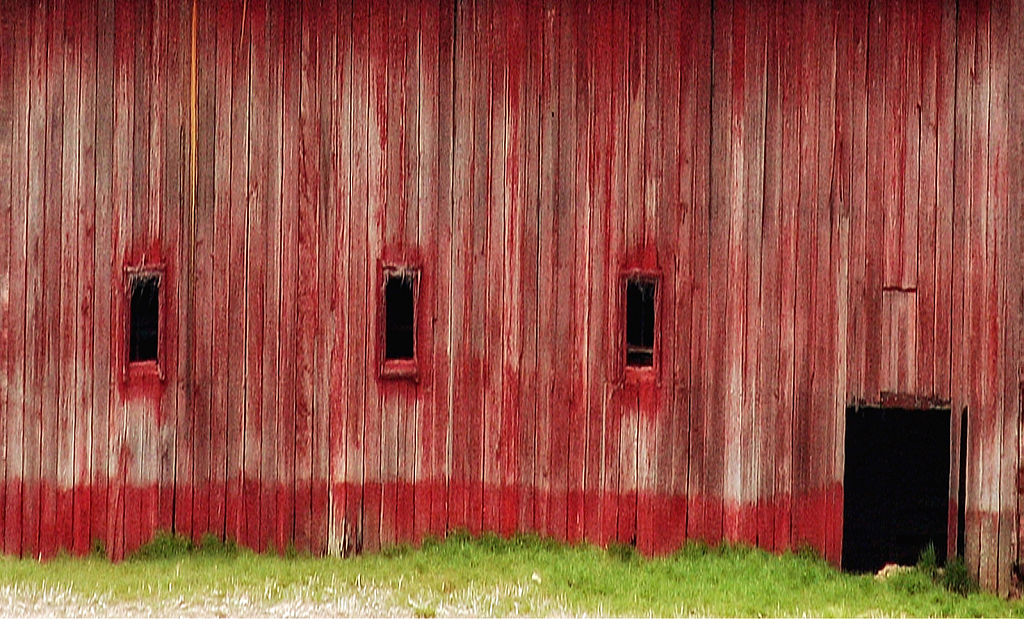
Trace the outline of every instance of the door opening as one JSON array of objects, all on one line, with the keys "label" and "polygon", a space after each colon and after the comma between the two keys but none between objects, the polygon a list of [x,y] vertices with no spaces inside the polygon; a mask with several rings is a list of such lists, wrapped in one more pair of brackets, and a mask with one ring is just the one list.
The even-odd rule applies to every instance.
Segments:
[{"label": "door opening", "polygon": [[950,432],[950,410],[913,410],[878,408],[849,408],[846,415],[846,427],[842,567],[851,571],[877,571],[887,563],[914,565],[921,552],[929,543],[933,544],[938,562],[941,566],[946,560],[949,510]]}]

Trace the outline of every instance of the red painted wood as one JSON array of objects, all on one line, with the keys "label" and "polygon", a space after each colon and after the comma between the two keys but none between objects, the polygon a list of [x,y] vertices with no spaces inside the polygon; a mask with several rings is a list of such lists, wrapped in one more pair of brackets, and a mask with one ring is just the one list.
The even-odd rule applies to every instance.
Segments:
[{"label": "red painted wood", "polygon": [[[187,90],[182,86],[181,27],[183,22],[181,6],[159,8],[154,21],[154,62],[159,68],[159,79],[154,80],[155,99],[152,103],[151,116],[159,127],[153,134],[151,148],[154,152],[150,187],[151,199],[160,204],[150,216],[152,226],[156,226],[161,232],[149,241],[170,268],[165,270],[162,290],[164,302],[161,312],[164,318],[162,357],[160,361],[166,376],[177,361],[177,352],[173,343],[177,341],[178,333],[174,310],[180,305],[177,294],[178,266],[181,262],[177,249],[181,247],[180,208],[170,208],[162,203],[180,205],[182,181],[181,118],[183,104],[187,99]],[[154,526],[156,531],[173,531],[176,439],[178,413],[176,389],[161,384],[157,409],[157,446],[158,462],[151,488],[156,493]]]},{"label": "red painted wood", "polygon": [[1009,53],[1010,39],[1008,5],[991,7],[990,22],[990,38],[992,67],[989,135],[991,166],[989,185],[991,193],[989,224],[995,235],[991,256],[994,309],[1000,315],[1000,323],[992,336],[997,344],[990,358],[990,371],[997,379],[989,384],[995,395],[997,414],[994,431],[999,449],[992,458],[1000,490],[992,496],[990,511],[998,514],[994,536],[997,550],[994,579],[998,591],[1008,593],[1011,589],[1011,564],[1016,560],[1012,542],[1015,526],[1008,510],[1000,507],[1017,495],[1012,489],[1017,476],[1018,434],[1016,418],[1020,411],[1019,390],[1019,375],[1005,359],[1019,359],[1019,348],[1015,333],[1018,329],[1019,322],[1006,300],[1019,297],[1016,280],[1021,276],[1016,261],[1005,257],[1019,255],[1010,251],[1013,246],[1010,236],[1015,234],[1010,209],[1009,142],[1002,137],[1008,135],[1009,91]]},{"label": "red painted wood", "polygon": [[[109,445],[108,422],[111,399],[110,391],[113,387],[112,328],[111,264],[113,235],[102,235],[96,242],[94,277],[96,308],[92,332],[96,356],[93,404],[94,413],[91,461],[92,468],[91,539],[109,540],[107,524],[109,480],[108,462]],[[113,3],[97,6],[96,128],[97,132],[96,165],[96,230],[108,230],[112,229],[113,151],[113,118],[114,42]]]},{"label": "red painted wood", "polygon": [[[77,259],[79,241],[77,197],[79,193],[79,164],[78,139],[81,128],[79,120],[79,87],[81,60],[81,43],[71,36],[66,42],[61,108],[64,125],[60,141],[61,194],[60,199],[60,256],[58,338],[58,381],[56,467],[54,473],[55,498],[54,543],[56,548],[72,549],[73,544],[74,522],[74,506],[72,490],[74,483],[74,453],[77,389],[75,299],[77,295],[76,284],[78,280]],[[58,33],[63,32],[69,19],[77,24],[80,20],[76,14],[77,7],[68,4],[55,17],[62,21],[53,25]]]},{"label": "red painted wood", "polygon": [[936,326],[935,335],[936,370],[935,374],[936,390],[939,396],[947,400],[951,399],[952,335],[954,329],[952,316],[954,259],[952,255],[953,241],[953,195],[954,117],[956,55],[952,43],[955,37],[956,25],[956,12],[953,3],[946,1],[940,6],[941,22],[935,52],[937,59],[936,93],[937,173],[938,179],[936,193],[937,215],[936,228]]},{"label": "red painted wood", "polygon": [[704,147],[711,139],[711,108],[702,103],[710,98],[712,86],[710,69],[713,59],[703,51],[709,48],[712,35],[711,11],[694,28],[695,55],[703,61],[697,66],[693,77],[695,102],[693,115],[687,126],[694,136],[693,161],[694,168],[692,184],[693,204],[692,229],[690,239],[692,251],[692,297],[693,301],[691,325],[690,374],[694,379],[691,384],[690,405],[690,435],[689,439],[690,461],[687,470],[687,537],[707,540],[708,479],[706,451],[709,422],[707,414],[710,393],[706,379],[710,370],[708,357],[710,336],[709,322],[712,285],[709,285],[710,253],[710,212],[709,208],[711,163],[710,151]]},{"label": "red painted wood", "polygon": [[[334,71],[331,86],[331,97],[339,102],[332,117],[330,141],[337,144],[331,156],[331,174],[336,187],[338,208],[333,227],[333,245],[330,249],[333,274],[329,305],[335,314],[335,326],[330,364],[329,385],[330,410],[329,477],[331,503],[329,507],[328,552],[340,554],[349,552],[352,542],[348,536],[351,524],[347,519],[347,501],[350,488],[346,478],[347,468],[354,455],[349,448],[352,439],[348,433],[348,414],[346,396],[351,378],[350,365],[350,320],[346,302],[349,284],[350,265],[347,259],[351,239],[352,159],[351,127],[352,123],[352,76],[354,65],[352,50],[352,6],[347,2],[331,8],[336,11],[337,27]],[[276,353],[265,351],[267,363],[276,362]],[[264,453],[273,453],[274,444],[265,444]]]},{"label": "red painted wood", "polygon": [[[518,530],[522,532],[537,530],[536,511],[539,499],[538,484],[537,434],[540,395],[536,387],[539,376],[539,351],[543,348],[537,328],[539,305],[538,291],[540,286],[539,256],[540,164],[540,102],[543,50],[540,45],[527,43],[522,53],[523,71],[523,123],[522,153],[523,223],[521,233],[522,306],[520,327],[522,347],[522,364],[520,368],[519,436],[518,440],[517,467],[521,487],[518,511]],[[523,31],[521,35],[524,41],[541,41],[543,20],[537,0],[528,0],[523,7]],[[538,127],[536,131],[528,131],[532,127]]]},{"label": "red painted wood", "polygon": [[[509,64],[506,35],[498,31],[504,21],[489,3],[480,12],[483,48],[480,53],[485,58],[484,83],[488,93],[485,123],[487,153],[483,158],[487,170],[482,191],[487,208],[484,221],[486,229],[484,244],[485,292],[482,299],[486,308],[505,308],[512,303],[506,296],[514,284],[504,266],[505,251],[509,247],[504,238],[507,228],[506,214],[509,208],[505,194],[506,185],[504,164],[508,147],[505,125],[507,110],[507,89],[506,72]],[[487,311],[484,316],[484,347],[487,352],[493,352],[492,358],[483,365],[481,388],[483,392],[482,425],[482,509],[481,526],[483,530],[499,531],[501,522],[500,491],[503,476],[500,455],[505,448],[503,387],[504,371],[508,358],[507,341],[503,336],[503,311]]]},{"label": "red painted wood", "polygon": [[763,207],[761,217],[760,280],[761,292],[759,304],[760,322],[758,326],[761,352],[757,367],[757,392],[754,399],[760,414],[756,419],[755,439],[757,446],[755,473],[757,477],[756,512],[757,542],[760,546],[773,549],[777,548],[774,505],[775,499],[777,435],[773,429],[775,417],[780,406],[778,381],[780,329],[780,247],[782,152],[782,138],[780,24],[777,10],[770,10],[765,17],[765,61],[766,65],[764,134]]},{"label": "red painted wood", "polygon": [[[1005,445],[1013,445],[1015,436],[1017,451],[1010,456],[1016,458],[1018,467],[1021,461],[1020,442],[1020,431],[1016,426],[1012,407],[1015,401],[1018,411],[1021,404],[1020,375],[1014,378],[1010,370],[1006,375],[1007,383],[1013,383],[1016,387],[1013,392],[1007,391],[1007,407],[1004,412],[1004,458],[1006,451]],[[1020,95],[1020,85],[1019,80],[1020,60],[1024,54],[1019,38],[1011,38],[1007,43],[1007,54],[1009,61],[1007,98],[1011,100]],[[1008,342],[1006,352],[1007,357],[1011,359],[1018,358],[1021,353],[1023,329],[1020,320],[1011,315],[1008,320]],[[1016,298],[1021,291],[1019,279],[1022,273],[1019,265],[1012,265],[1008,268],[1007,279],[1008,285],[1007,296],[1011,299]],[[1007,255],[1011,256],[1018,255],[1022,249],[1020,226],[1011,224],[1008,233]],[[1007,26],[1010,32],[1018,32],[1022,24],[1021,20],[1020,7],[1014,3],[1009,3],[1008,8]],[[1008,171],[1008,190],[1011,195],[1017,195],[1022,186],[1020,174],[1016,168],[1011,166]],[[1011,139],[1007,144],[1007,162],[1019,161],[1022,154],[1020,143]],[[1011,127],[1020,123],[1020,113],[1014,106],[1007,109],[1007,125]],[[1022,528],[1020,514],[1010,526],[1019,537]],[[1019,547],[1016,556],[1021,556]]]},{"label": "red painted wood", "polygon": [[283,64],[282,85],[282,195],[281,266],[280,281],[281,291],[280,328],[281,372],[279,386],[279,401],[278,434],[281,447],[278,458],[277,539],[281,545],[279,551],[295,543],[295,523],[297,507],[295,491],[296,469],[296,427],[295,423],[296,391],[297,331],[296,326],[298,214],[299,184],[299,125],[301,14],[297,6],[285,6],[284,15],[282,60]]},{"label": "red painted wood", "polygon": [[[10,179],[11,195],[11,225],[10,297],[12,307],[25,308],[26,280],[25,274],[27,249],[26,234],[27,126],[29,88],[28,71],[27,16],[11,10],[8,26],[10,33],[23,44],[8,47],[4,54],[4,61],[11,69],[9,74],[15,79],[5,80],[5,87],[10,89],[11,157]],[[5,553],[17,555],[21,553],[23,484],[24,477],[23,442],[25,423],[25,401],[24,396],[26,348],[25,334],[26,316],[24,311],[12,312],[10,345],[3,365],[8,371],[9,398],[6,413],[5,455],[6,468],[3,548]]]},{"label": "red painted wood", "polygon": [[227,257],[215,259],[215,269],[222,270],[228,294],[226,340],[222,356],[214,363],[225,365],[224,375],[229,387],[226,394],[226,408],[231,412],[225,420],[214,416],[212,430],[215,457],[211,474],[211,527],[220,534],[251,544],[252,540],[248,533],[250,518],[258,519],[258,493],[248,493],[245,484],[251,450],[247,449],[247,430],[260,424],[251,420],[258,414],[258,405],[250,395],[260,380],[250,374],[254,360],[250,355],[249,337],[255,330],[248,316],[257,296],[254,289],[259,286],[248,279],[250,220],[256,209],[250,209],[250,167],[251,137],[250,78],[252,15],[236,3],[228,3],[221,10],[218,34],[218,47],[231,55],[230,80],[230,97],[218,98],[218,105],[229,118],[229,184],[226,227],[218,230],[218,247],[227,244]]},{"label": "red painted wood", "polygon": [[[953,357],[951,377],[951,392],[957,394],[953,409],[966,411],[968,418],[968,449],[972,451],[976,448],[975,413],[967,392],[968,352],[963,346],[967,338],[965,312],[969,309],[965,288],[969,251],[966,245],[968,216],[970,209],[970,176],[966,174],[954,177],[953,198],[953,253],[961,255],[965,258],[954,262],[952,279],[953,293],[952,317],[962,317],[953,321],[951,334]],[[970,160],[971,105],[972,83],[956,81],[955,85],[956,99],[965,103],[955,106],[953,163]],[[955,64],[955,74],[973,71],[974,55],[974,6],[967,4],[962,18],[958,13],[955,21],[957,42]],[[976,572],[978,543],[975,513],[970,513],[965,534],[965,560]],[[973,460],[968,460],[965,480],[968,505],[976,503],[977,495],[972,489],[977,473]]]},{"label": "red painted wood", "polygon": [[[39,367],[43,388],[40,415],[41,442],[39,446],[40,468],[39,540],[38,553],[46,557],[54,556],[59,543],[57,517],[57,478],[61,428],[66,425],[68,410],[61,410],[59,396],[59,366],[62,332],[59,328],[60,317],[62,203],[63,170],[62,165],[62,138],[65,121],[63,102],[63,7],[46,10],[44,44],[46,56],[41,66],[42,71],[41,82],[45,93],[40,101],[45,125],[43,147],[43,198],[48,203],[44,211],[41,243],[43,262],[39,314],[41,318],[40,331],[36,336],[39,344]],[[41,440],[52,436],[55,440]]]},{"label": "red painted wood", "polygon": [[[0,109],[7,110],[0,119],[0,205],[0,266],[0,272],[8,274],[7,286],[9,291],[12,260],[11,239],[13,235],[12,207],[13,193],[14,127],[15,123],[14,100],[14,79],[7,79],[0,83]],[[0,528],[5,524],[7,499],[10,485],[13,485],[14,473],[11,474],[12,483],[8,480],[8,458],[10,403],[10,377],[12,373],[9,361],[11,344],[11,326],[12,320],[9,298],[0,301],[3,314],[0,341],[0,366],[5,370],[0,382],[0,404],[3,416],[0,420],[0,506]],[[14,14],[9,5],[2,5],[0,9],[0,35],[7,40],[15,40]],[[0,72],[7,76],[15,76],[15,44],[0,52]]]},{"label": "red painted wood", "polygon": [[[327,5],[322,5],[319,12],[324,17],[318,20],[318,48],[319,144],[320,173],[319,193],[317,273],[318,284],[316,305],[319,311],[318,329],[328,333],[334,331],[333,314],[329,311],[330,269],[330,247],[333,228],[333,215],[336,210],[336,199],[332,183],[322,180],[330,178],[330,152],[334,147],[329,141],[329,128],[333,113],[330,84],[334,70],[333,47],[333,33],[336,28],[336,17]],[[329,381],[330,337],[318,337],[314,384],[315,414],[313,420],[313,446],[311,480],[312,550],[317,553],[325,553],[328,534],[329,429]]]},{"label": "red painted wood", "polygon": [[[244,384],[240,382],[242,368],[233,368],[232,357],[239,358],[244,352],[244,321],[239,321],[238,310],[244,283],[244,266],[234,259],[238,252],[239,240],[232,246],[232,223],[245,217],[244,203],[232,200],[233,169],[241,168],[244,175],[245,155],[241,148],[246,126],[232,121],[233,100],[238,100],[236,107],[240,109],[245,105],[246,90],[235,93],[233,75],[245,76],[246,67],[239,65],[249,57],[234,49],[242,43],[240,6],[237,31],[231,3],[223,2],[215,5],[211,17],[215,17],[217,54],[224,59],[215,64],[216,95],[214,152],[228,155],[215,158],[215,202],[213,210],[214,243],[212,247],[213,289],[226,292],[213,295],[213,332],[218,335],[212,343],[212,360],[211,406],[213,410],[232,411],[227,415],[211,417],[209,430],[212,443],[210,485],[202,490],[209,492],[210,531],[217,535],[239,540],[241,521],[245,514],[241,505],[239,483],[242,452],[240,428],[245,412],[237,403],[244,395]],[[237,188],[235,200],[239,200],[243,189]],[[238,140],[239,148],[232,149],[232,140]]]},{"label": "red painted wood", "polygon": [[242,483],[242,502],[246,516],[243,538],[252,548],[265,549],[270,536],[270,514],[263,511],[269,502],[263,495],[269,492],[264,477],[270,478],[269,472],[264,470],[265,453],[268,449],[266,431],[270,414],[267,405],[266,351],[270,346],[267,337],[266,321],[273,304],[268,302],[267,292],[271,259],[268,248],[270,197],[270,166],[272,131],[268,98],[273,96],[270,86],[270,63],[271,43],[268,33],[267,5],[256,2],[245,16],[250,30],[250,57],[249,174],[247,186],[248,205],[246,263],[246,339],[247,343],[246,376],[247,384],[245,425],[243,431],[244,453]]},{"label": "red painted wood", "polygon": [[[4,206],[0,207],[2,216],[0,223],[0,238],[6,251],[0,254],[3,268],[0,273],[10,274],[11,197],[11,170],[13,163],[13,145],[14,121],[12,109],[13,105],[13,80],[9,79],[0,84],[0,104],[6,112],[0,122],[0,200]],[[10,313],[9,301],[1,302],[4,314],[2,334],[0,341],[0,363],[5,371],[3,379],[0,383],[3,417],[0,421],[0,492],[0,528],[6,518],[7,490],[7,450],[8,384],[9,368],[7,361],[9,353]],[[14,35],[13,17],[6,4],[0,7],[0,36],[9,38]],[[12,44],[8,49],[0,51],[0,70],[5,75],[14,76],[13,56],[14,52]]]},{"label": "red painted wood", "polygon": [[416,482],[413,488],[413,539],[418,542],[428,535],[438,535],[433,515],[442,498],[437,494],[438,482],[442,475],[444,435],[437,428],[439,414],[444,408],[438,405],[437,381],[445,366],[439,360],[439,351],[444,349],[441,323],[447,319],[446,312],[439,307],[442,298],[448,302],[445,288],[447,268],[439,254],[440,237],[447,224],[442,218],[439,197],[440,154],[443,148],[443,137],[439,131],[439,110],[440,66],[439,2],[428,2],[417,6],[421,46],[419,58],[420,78],[417,102],[417,124],[415,128],[420,166],[416,189],[419,205],[418,244],[432,268],[423,273],[425,284],[421,285],[419,298],[421,317],[433,316],[439,320],[421,320],[421,353],[425,362],[419,367],[423,373],[418,401],[418,417],[411,438],[415,452]]},{"label": "red painted wood", "polygon": [[317,271],[318,251],[320,159],[318,121],[319,115],[318,63],[318,20],[306,18],[318,14],[319,4],[309,3],[302,6],[299,115],[299,166],[297,252],[302,258],[298,261],[297,306],[296,322],[297,336],[295,429],[296,437],[295,465],[296,545],[303,550],[312,548],[312,507],[313,439],[315,408],[315,355],[318,320],[317,303],[319,284]]},{"label": "red painted wood", "polygon": [[[1019,240],[1010,212],[1018,154],[1009,140],[1014,26],[988,1],[919,6],[898,2],[761,6],[756,3],[467,3],[432,2],[197,5],[195,58],[190,4],[156,7],[77,1],[40,10],[6,5],[5,32],[22,43],[0,51],[0,66],[17,77],[0,87],[0,275],[3,436],[0,501],[5,551],[48,555],[65,546],[83,552],[96,537],[120,558],[160,528],[237,538],[247,545],[349,552],[452,530],[539,531],[561,539],[635,542],[645,552],[668,551],[689,538],[747,540],[775,550],[809,542],[838,563],[842,548],[843,415],[847,406],[900,401],[946,402],[969,415],[968,563],[989,587],[1005,588],[1016,528],[1013,481],[1019,459],[1015,248]],[[385,260],[416,260],[421,269],[416,380],[380,379],[380,267]],[[126,378],[124,266],[156,260],[165,267],[163,382]],[[622,367],[621,274],[636,265],[660,273],[658,363],[650,383]]]},{"label": "red painted wood", "polygon": [[[401,255],[406,245],[406,216],[409,206],[405,193],[405,166],[403,145],[409,135],[404,114],[405,100],[408,95],[406,79],[407,71],[405,65],[408,36],[404,2],[392,2],[386,6],[384,18],[386,22],[386,51],[380,59],[381,79],[373,108],[376,114],[375,129],[381,133],[379,141],[382,173],[380,178],[382,203],[381,234],[382,248],[386,255],[392,252]],[[382,421],[381,432],[381,479],[382,485],[381,546],[394,546],[399,538],[400,523],[398,488],[403,457],[402,448],[402,418],[406,413],[408,393],[405,381],[387,381],[380,384]],[[379,330],[383,327],[378,322],[376,338],[380,338]]]},{"label": "red painted wood", "polygon": [[376,361],[367,356],[368,342],[372,341],[368,295],[365,294],[370,264],[366,258],[368,217],[367,202],[369,176],[367,168],[367,131],[369,63],[367,55],[360,55],[355,52],[368,46],[368,6],[353,2],[353,40],[352,107],[352,200],[349,220],[351,227],[349,255],[355,257],[349,264],[349,284],[346,300],[350,321],[350,335],[347,343],[352,349],[348,388],[346,392],[348,445],[351,452],[346,469],[346,482],[350,486],[346,506],[346,537],[351,536],[349,549],[357,551],[364,547],[366,533],[363,503],[366,465],[365,402],[364,381],[373,380],[372,369]]},{"label": "red painted wood", "polygon": [[[210,161],[216,152],[223,152],[216,140],[215,127],[220,125],[218,114],[219,75],[198,71],[198,66],[213,66],[213,59],[221,55],[216,48],[219,13],[214,6],[200,7],[197,14],[198,30],[197,73],[198,89],[196,158],[197,164],[197,185],[195,203],[192,209],[195,242],[194,255],[195,282],[192,294],[195,317],[213,315],[217,306],[215,300],[223,295],[214,292],[224,290],[215,286],[215,270],[218,242],[222,234],[216,224],[216,201],[222,198],[222,177],[214,167],[198,165],[198,161]],[[202,321],[197,320],[195,344],[191,352],[194,375],[190,397],[193,414],[193,499],[192,538],[198,540],[208,532],[223,532],[223,520],[217,521],[217,513],[212,511],[223,492],[223,450],[224,432],[214,435],[216,412],[213,408],[215,378],[223,361],[214,355],[214,325],[209,319]]]}]

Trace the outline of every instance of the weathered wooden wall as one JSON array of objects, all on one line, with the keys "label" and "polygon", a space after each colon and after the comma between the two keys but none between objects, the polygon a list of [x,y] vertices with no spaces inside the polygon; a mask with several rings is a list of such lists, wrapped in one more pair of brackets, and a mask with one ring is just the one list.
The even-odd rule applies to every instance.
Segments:
[{"label": "weathered wooden wall", "polygon": [[[848,405],[888,403],[951,406],[954,463],[958,461],[960,414],[969,415],[967,480],[951,473],[951,515],[960,483],[967,483],[967,562],[987,586],[1006,591],[1019,551],[1021,276],[1022,115],[1012,103],[1024,96],[1024,9],[1018,2],[859,0],[781,3],[760,0],[580,1],[171,2],[2,0],[0,27],[0,536],[6,553],[49,556],[61,547],[84,553],[98,539],[118,558],[160,530],[229,536],[251,546],[350,552],[453,530],[536,531],[569,540],[634,542],[646,552],[666,552],[689,538],[743,540],[776,550],[810,544],[838,562],[842,541],[843,415]],[[378,323],[382,264],[421,266],[417,380],[379,378]],[[162,377],[133,372],[126,361],[126,266],[163,265]],[[619,293],[622,273],[636,269],[659,274],[660,349],[654,378],[623,369]]]}]

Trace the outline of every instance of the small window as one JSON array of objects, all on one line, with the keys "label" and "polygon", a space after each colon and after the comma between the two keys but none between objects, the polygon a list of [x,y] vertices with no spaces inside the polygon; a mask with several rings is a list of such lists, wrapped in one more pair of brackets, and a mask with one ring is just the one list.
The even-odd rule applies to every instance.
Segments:
[{"label": "small window", "polygon": [[625,314],[626,366],[640,368],[653,367],[655,358],[656,310],[657,281],[654,277],[632,276],[626,279],[625,290]]},{"label": "small window", "polygon": [[381,305],[378,315],[381,327],[379,338],[381,361],[381,376],[385,378],[416,378],[418,370],[417,363],[417,310],[420,269],[406,266],[389,266],[384,268],[380,301]]},{"label": "small window", "polygon": [[130,308],[128,354],[130,362],[156,362],[158,358],[160,317],[160,276],[156,273],[138,273],[130,276]]},{"label": "small window", "polygon": [[385,289],[385,313],[386,317],[385,348],[385,360],[410,360],[415,358],[415,272],[389,271],[386,276]]}]

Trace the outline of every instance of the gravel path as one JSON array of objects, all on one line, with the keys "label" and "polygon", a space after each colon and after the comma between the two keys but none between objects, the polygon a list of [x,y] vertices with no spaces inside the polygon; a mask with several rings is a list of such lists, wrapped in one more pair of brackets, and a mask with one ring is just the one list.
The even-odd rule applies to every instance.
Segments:
[{"label": "gravel path", "polygon": [[[51,588],[31,591],[4,586],[0,590],[0,616],[5,617],[451,617],[494,616],[495,605],[500,599],[507,604],[510,595],[515,596],[517,591],[505,590],[464,592],[440,601],[395,600],[395,591],[383,588],[363,587],[356,593],[336,593],[307,600],[300,594],[285,600],[256,599],[245,595],[224,595],[202,598],[120,600],[105,596],[85,597],[67,589]],[[541,609],[529,603],[521,612],[517,606],[512,616],[565,615],[564,611],[554,607]]]}]

